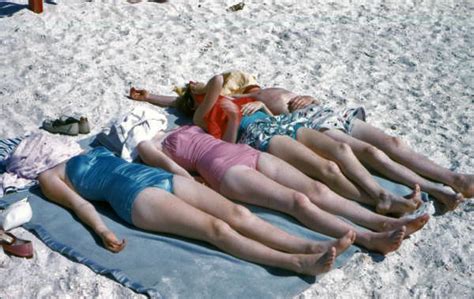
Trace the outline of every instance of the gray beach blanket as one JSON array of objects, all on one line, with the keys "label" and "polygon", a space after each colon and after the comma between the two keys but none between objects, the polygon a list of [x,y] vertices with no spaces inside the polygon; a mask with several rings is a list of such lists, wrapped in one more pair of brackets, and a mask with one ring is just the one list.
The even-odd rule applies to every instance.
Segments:
[{"label": "gray beach blanket", "polygon": [[[146,232],[131,226],[120,219],[107,204],[94,202],[94,204],[108,226],[118,237],[127,239],[127,245],[123,251],[117,254],[111,253],[103,247],[99,238],[69,211],[45,199],[38,187],[33,187],[26,191],[10,194],[0,199],[0,207],[28,196],[33,210],[33,219],[23,227],[35,234],[49,247],[74,261],[87,265],[95,272],[106,276],[138,292],[154,298],[283,298],[292,297],[303,291],[316,282],[317,278],[297,275],[291,272],[247,262],[229,255],[206,243],[170,235]],[[330,238],[307,229],[289,216],[262,208],[248,206],[252,211],[260,217],[292,234],[314,240],[326,240]],[[385,188],[401,195],[406,195],[411,191],[404,186],[377,177]],[[349,261],[352,255],[360,249],[352,245],[348,250],[338,257],[335,266],[340,267]],[[82,143],[83,147],[87,149],[90,139]],[[172,116],[170,122],[176,123],[176,117]]]}]

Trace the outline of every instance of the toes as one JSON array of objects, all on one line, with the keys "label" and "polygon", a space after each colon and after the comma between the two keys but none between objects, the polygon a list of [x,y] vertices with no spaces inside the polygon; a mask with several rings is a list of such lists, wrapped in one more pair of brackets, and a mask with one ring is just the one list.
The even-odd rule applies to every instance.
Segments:
[{"label": "toes", "polygon": [[398,232],[401,237],[402,239],[405,234],[407,229],[406,226],[402,226],[400,230]]},{"label": "toes", "polygon": [[455,209],[456,209],[458,205],[462,203],[464,200],[464,198],[462,194],[461,193],[457,193],[455,197],[454,202],[452,200],[451,203],[445,205],[449,208],[447,209],[451,211]]},{"label": "toes", "polygon": [[352,245],[355,241],[356,239],[356,237],[357,235],[355,231],[350,231],[352,232],[350,240]]},{"label": "toes", "polygon": [[421,216],[421,218],[423,222],[423,224],[425,224],[429,221],[430,217],[429,214],[425,214]]},{"label": "toes", "polygon": [[335,260],[336,256],[336,251],[335,247],[331,247],[327,254],[328,254],[328,257],[325,263],[325,270],[326,272],[330,270]]},{"label": "toes", "polygon": [[402,227],[405,228],[398,231],[397,232],[394,239],[394,243],[395,247],[392,249],[394,250],[398,249],[400,247],[404,237],[405,236],[406,228],[405,226]]},{"label": "toes", "polygon": [[395,231],[393,235],[395,241],[396,239],[397,241],[403,239],[404,236],[406,232],[406,226],[402,226],[402,227]]},{"label": "toes", "polygon": [[331,265],[333,261],[334,263],[334,261],[336,257],[336,249],[335,247],[331,247],[331,249],[329,251],[330,254],[329,255],[331,260],[332,262],[331,261]]},{"label": "toes", "polygon": [[384,215],[388,212],[389,208],[389,204],[385,202],[381,202],[376,206],[376,210],[378,214]]},{"label": "toes", "polygon": [[355,232],[351,230],[338,240],[337,241],[334,246],[336,249],[336,255],[339,255],[346,250],[347,250],[347,248],[353,244],[355,240]]},{"label": "toes", "polygon": [[420,202],[419,202],[415,199],[413,199],[408,202],[408,207],[410,210],[414,210],[418,208],[420,204]]},{"label": "toes", "polygon": [[413,194],[415,196],[421,192],[420,186],[419,184],[415,184],[413,191],[412,195]]}]

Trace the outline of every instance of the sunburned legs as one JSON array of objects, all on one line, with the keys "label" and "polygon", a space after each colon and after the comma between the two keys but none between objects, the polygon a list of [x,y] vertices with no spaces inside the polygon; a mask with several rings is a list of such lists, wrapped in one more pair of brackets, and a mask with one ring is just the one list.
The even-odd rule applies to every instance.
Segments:
[{"label": "sunburned legs", "polygon": [[[237,231],[229,223],[210,214],[196,207],[179,197],[156,188],[149,188],[140,193],[134,203],[132,213],[133,223],[140,228],[153,231],[169,233],[200,240],[206,241],[231,254],[244,259],[261,264],[283,268],[303,274],[312,275],[328,271],[334,262],[337,250],[332,246],[325,253],[305,254],[287,253],[273,249],[254,239],[248,237]],[[176,189],[192,188],[200,185],[184,178],[175,180]],[[212,197],[201,199],[212,201]],[[190,200],[194,203],[194,199]]]},{"label": "sunburned legs", "polygon": [[[316,205],[304,194],[291,189],[277,183],[266,176],[252,169],[242,166],[234,166],[226,172],[222,181],[220,192],[229,197],[234,199],[280,211],[291,215],[310,228],[316,231],[335,237],[340,237],[352,230],[356,230],[356,228],[335,216],[322,210]],[[397,249],[400,245],[402,240],[397,237],[404,237],[406,230],[404,224],[399,223],[400,227],[394,228],[396,224],[391,222],[393,230],[380,233],[361,231],[361,237],[357,234],[355,242],[372,250],[384,253],[384,254]],[[381,230],[386,230],[382,221],[377,228]],[[359,219],[357,213],[348,212],[347,215],[353,214],[354,219]],[[294,169],[304,178],[306,177]],[[280,171],[287,171],[286,168]]]},{"label": "sunburned legs", "polygon": [[404,184],[409,185],[419,184],[422,190],[427,192],[432,195],[446,205],[450,210],[455,209],[460,202],[462,202],[463,198],[461,194],[457,194],[439,185],[425,179],[403,165],[396,162],[389,158],[383,151],[368,143],[361,141],[338,130],[329,130],[324,132],[334,139],[340,142],[343,142],[349,145],[356,156],[365,164],[391,179],[395,180]]},{"label": "sunburned legs", "polygon": [[352,132],[353,137],[366,142],[376,147],[381,150],[394,160],[421,175],[443,183],[450,186],[458,192],[462,193],[467,198],[474,197],[474,175],[461,174],[451,171],[436,164],[432,161],[408,147],[400,138],[391,136],[363,121],[356,120]]}]

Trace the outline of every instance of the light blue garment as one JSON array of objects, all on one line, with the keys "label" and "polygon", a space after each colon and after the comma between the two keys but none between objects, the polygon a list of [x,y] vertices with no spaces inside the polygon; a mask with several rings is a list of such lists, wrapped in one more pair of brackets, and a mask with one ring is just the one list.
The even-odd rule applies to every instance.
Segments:
[{"label": "light blue garment", "polygon": [[88,200],[101,201],[107,201],[121,218],[132,224],[131,216],[133,203],[139,193],[146,188],[151,187],[156,187],[165,190],[169,192],[173,192],[172,174],[161,169],[151,167],[141,164],[131,163],[117,157],[111,152],[104,147],[97,147],[86,154],[73,157],[66,163],[66,173],[74,188],[81,196]]},{"label": "light blue garment", "polygon": [[239,127],[239,131],[245,131],[248,127],[249,125],[253,123],[257,120],[259,119],[263,119],[270,118],[271,116],[262,111],[258,111],[250,115],[244,116],[242,118]]}]

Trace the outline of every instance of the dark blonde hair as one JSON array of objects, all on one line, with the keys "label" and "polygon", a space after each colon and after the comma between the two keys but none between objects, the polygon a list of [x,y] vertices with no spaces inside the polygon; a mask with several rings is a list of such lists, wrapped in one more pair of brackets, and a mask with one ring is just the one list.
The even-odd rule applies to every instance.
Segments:
[{"label": "dark blonde hair", "polygon": [[183,95],[178,97],[175,102],[175,108],[180,112],[186,116],[191,118],[192,117],[193,117],[195,111],[194,107],[195,107],[194,101],[191,90],[190,85],[191,84],[186,84],[186,89],[184,94]]}]

